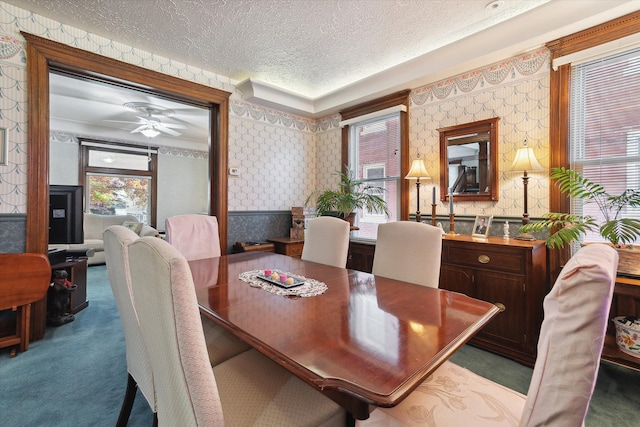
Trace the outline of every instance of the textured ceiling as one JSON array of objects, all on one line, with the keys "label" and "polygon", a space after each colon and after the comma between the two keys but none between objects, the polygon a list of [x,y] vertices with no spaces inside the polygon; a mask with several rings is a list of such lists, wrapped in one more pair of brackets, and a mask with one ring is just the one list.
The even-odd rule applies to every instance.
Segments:
[{"label": "textured ceiling", "polygon": [[500,0],[498,8],[485,7],[491,0],[160,0],[7,0],[7,2],[80,29],[240,81],[251,78],[312,98],[324,95],[485,29],[548,2],[550,0]]}]

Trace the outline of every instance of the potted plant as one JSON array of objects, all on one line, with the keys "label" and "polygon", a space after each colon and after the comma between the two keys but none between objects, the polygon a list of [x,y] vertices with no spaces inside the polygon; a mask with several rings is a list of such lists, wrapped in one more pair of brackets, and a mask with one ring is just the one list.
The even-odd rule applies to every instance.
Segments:
[{"label": "potted plant", "polygon": [[332,190],[328,189],[320,192],[316,191],[309,196],[305,202],[305,207],[313,200],[318,215],[325,215],[335,213],[341,218],[347,220],[353,224],[353,218],[357,209],[365,209],[371,212],[378,213],[383,213],[389,217],[389,211],[386,201],[375,192],[384,191],[383,188],[366,184],[362,181],[355,178],[353,172],[348,169],[347,172],[336,172],[340,177],[339,190]]},{"label": "potted plant", "polygon": [[550,178],[555,179],[560,191],[571,197],[594,203],[598,206],[603,218],[600,222],[591,216],[574,215],[566,213],[547,213],[543,215],[544,221],[530,223],[520,228],[521,232],[539,232],[547,229],[550,233],[546,241],[547,246],[551,248],[561,248],[566,244],[579,241],[581,236],[585,235],[587,231],[596,231],[606,240],[619,249],[620,259],[618,272],[635,275],[640,274],[640,269],[637,256],[640,252],[633,244],[640,236],[640,219],[621,217],[623,207],[640,207],[640,190],[627,189],[619,195],[609,195],[601,185],[593,182],[573,170],[562,168],[551,168]]},{"label": "potted plant", "polygon": [[555,179],[560,191],[573,198],[596,203],[604,219],[602,223],[598,223],[596,219],[590,216],[575,215],[564,213],[547,213],[543,215],[544,221],[527,224],[519,229],[524,232],[538,232],[544,230],[555,231],[545,240],[550,248],[561,247],[565,244],[576,241],[588,231],[598,231],[600,235],[614,246],[619,248],[632,244],[640,235],[640,219],[620,217],[623,208],[627,206],[635,207],[640,206],[640,191],[629,189],[617,196],[609,195],[602,186],[583,177],[575,171],[563,167],[551,169],[550,179]]}]

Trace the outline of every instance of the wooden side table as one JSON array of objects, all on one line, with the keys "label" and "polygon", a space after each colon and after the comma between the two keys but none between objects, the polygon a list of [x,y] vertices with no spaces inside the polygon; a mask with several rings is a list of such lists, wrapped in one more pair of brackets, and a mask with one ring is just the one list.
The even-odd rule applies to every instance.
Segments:
[{"label": "wooden side table", "polygon": [[287,237],[280,238],[272,238],[266,239],[275,245],[275,252],[281,254],[293,257],[299,258],[301,257],[304,244],[304,239],[298,239]]},{"label": "wooden side table", "polygon": [[68,274],[68,280],[77,286],[75,290],[69,293],[69,313],[75,314],[87,307],[89,303],[87,300],[87,258],[79,258],[77,259],[73,259],[57,264],[51,266],[52,273],[56,270],[66,270]]},{"label": "wooden side table", "polygon": [[263,242],[236,242],[233,246],[233,253],[239,253],[256,251],[273,252],[275,251],[275,246],[273,243]]}]

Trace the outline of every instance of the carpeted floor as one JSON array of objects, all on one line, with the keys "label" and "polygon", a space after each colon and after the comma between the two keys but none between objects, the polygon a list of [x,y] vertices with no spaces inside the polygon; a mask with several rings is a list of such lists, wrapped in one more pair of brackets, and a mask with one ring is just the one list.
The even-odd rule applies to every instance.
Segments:
[{"label": "carpeted floor", "polygon": [[[48,327],[43,340],[33,342],[27,351],[10,360],[8,348],[0,350],[0,424],[9,426],[114,426],[117,419],[124,394],[127,377],[123,334],[104,266],[93,266],[88,269],[88,291],[89,307],[77,314],[75,321],[59,327]],[[638,412],[640,405],[640,372],[634,371],[603,362],[586,423],[587,427],[639,427]],[[523,393],[527,392],[532,370],[508,359],[481,350],[471,346],[466,346],[453,356],[452,361],[490,379]],[[138,392],[129,425],[147,427],[152,424],[152,414],[144,397]]]}]

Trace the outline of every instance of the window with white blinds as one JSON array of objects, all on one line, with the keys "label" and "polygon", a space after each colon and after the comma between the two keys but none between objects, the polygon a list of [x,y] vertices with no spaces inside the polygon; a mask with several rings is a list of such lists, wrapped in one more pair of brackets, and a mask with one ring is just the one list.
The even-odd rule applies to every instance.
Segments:
[{"label": "window with white blinds", "polygon": [[356,216],[356,223],[359,228],[357,238],[377,238],[377,224],[386,222],[395,221],[399,218],[401,170],[400,161],[401,141],[400,112],[391,114],[351,124],[349,131],[350,169],[354,172],[357,179],[362,181],[366,185],[381,188],[371,190],[386,200],[390,213],[389,217],[383,214],[377,214],[363,209],[359,210]]},{"label": "window with white blinds", "polygon": [[[640,48],[636,48],[579,64],[572,64],[570,112],[570,160],[571,168],[590,180],[603,186],[609,195],[619,195],[627,189],[639,190],[640,178]],[[599,208],[593,203],[584,204],[582,200],[571,200],[572,214],[589,215],[599,220],[603,219]],[[640,218],[640,209],[627,207],[619,215],[623,217]],[[584,241],[603,241],[597,232],[586,234]]]}]

